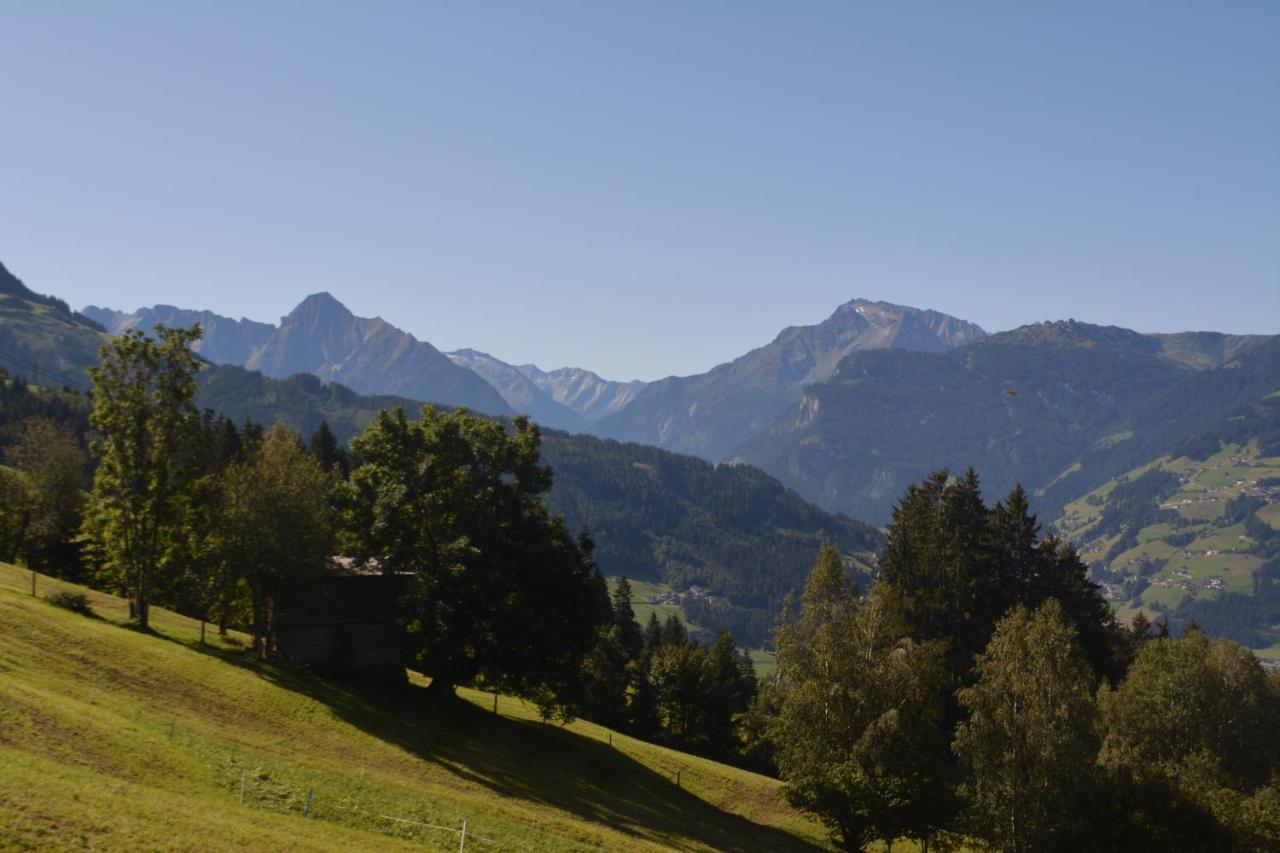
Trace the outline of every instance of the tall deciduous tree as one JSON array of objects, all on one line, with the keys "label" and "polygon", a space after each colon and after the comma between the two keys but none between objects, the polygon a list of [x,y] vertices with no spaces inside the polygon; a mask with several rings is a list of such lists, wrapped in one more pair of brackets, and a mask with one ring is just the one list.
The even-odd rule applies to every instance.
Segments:
[{"label": "tall deciduous tree", "polygon": [[824,546],[802,596],[799,609],[778,631],[777,650],[779,711],[770,731],[776,761],[790,802],[818,815],[846,848],[855,849],[877,838],[889,841],[905,835],[925,840],[948,818],[947,757],[944,699],[948,683],[941,643],[916,643],[905,635],[905,625],[888,588],[875,590],[862,607],[833,546]]},{"label": "tall deciduous tree", "polygon": [[30,418],[22,423],[17,440],[5,455],[12,465],[24,474],[27,493],[23,550],[29,567],[68,569],[78,562],[77,545],[72,541],[79,529],[83,507],[86,455],[74,431],[67,426],[45,418]]},{"label": "tall deciduous tree", "polygon": [[1081,650],[1075,633],[1056,600],[1049,600],[1033,613],[1020,605],[1000,621],[990,642],[978,660],[976,683],[958,695],[969,716],[957,729],[953,747],[967,774],[964,793],[974,831],[1000,848],[1015,851],[1063,849],[1071,846],[1087,810],[1083,808],[1097,748],[1094,727],[1096,712],[1093,695],[1094,677]]},{"label": "tall deciduous tree", "polygon": [[218,578],[243,577],[251,592],[255,651],[267,652],[268,603],[279,605],[287,581],[319,572],[333,549],[328,500],[330,476],[319,461],[306,452],[299,436],[279,424],[267,432],[261,445],[247,460],[230,464],[222,474],[216,533],[221,566]]},{"label": "tall deciduous tree", "polygon": [[349,529],[362,556],[375,557],[385,570],[413,574],[406,603],[406,625],[415,662],[432,680],[432,691],[450,696],[455,686],[481,674],[510,690],[552,704],[574,684],[578,667],[597,636],[597,628],[610,621],[608,593],[591,557],[589,540],[575,541],[560,518],[551,517],[540,497],[551,485],[551,470],[540,463],[538,428],[525,418],[516,418],[511,426],[456,410],[445,414],[424,406],[419,421],[410,421],[400,409],[382,412],[353,445],[364,464],[350,475],[348,491]]},{"label": "tall deciduous tree", "polygon": [[156,573],[164,569],[166,553],[179,528],[185,491],[191,481],[199,420],[193,401],[199,364],[188,347],[201,336],[199,325],[186,329],[157,326],[155,339],[133,329],[102,347],[100,364],[88,369],[94,383],[91,423],[101,436],[92,446],[99,461],[85,521],[85,530],[99,568],[129,591],[132,614],[141,628],[148,627],[150,602]]},{"label": "tall deciduous tree", "polygon": [[1197,629],[1176,640],[1166,637],[1144,641],[1124,681],[1115,690],[1104,690],[1099,698],[1106,731],[1102,757],[1107,766],[1127,769],[1140,776],[1156,776],[1177,780],[1192,760],[1211,766],[1214,774],[1238,791],[1250,791],[1269,780],[1273,771],[1280,771],[1280,682],[1269,679],[1255,655],[1228,639],[1210,640]]},{"label": "tall deciduous tree", "polygon": [[0,466],[0,561],[9,562],[16,561],[23,550],[25,530],[26,530],[30,495],[25,476],[17,470],[4,466]]}]

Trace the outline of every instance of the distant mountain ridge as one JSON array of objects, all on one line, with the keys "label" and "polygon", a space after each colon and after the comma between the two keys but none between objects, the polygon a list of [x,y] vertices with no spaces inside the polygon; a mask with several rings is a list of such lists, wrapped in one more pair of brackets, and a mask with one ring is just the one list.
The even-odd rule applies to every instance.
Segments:
[{"label": "distant mountain ridge", "polygon": [[246,367],[279,379],[301,372],[340,382],[361,393],[397,395],[423,401],[468,407],[484,413],[508,416],[522,412],[545,426],[573,432],[587,432],[594,420],[627,404],[644,386],[643,382],[613,382],[576,367],[545,371],[530,363],[516,367],[479,350],[465,349],[446,354],[379,318],[357,318],[331,294],[323,293],[308,296],[277,326],[244,318],[237,320],[209,311],[158,305],[129,312],[89,305],[84,313],[115,335],[131,328],[149,330],[157,324],[188,326],[199,321],[205,336],[193,349],[215,363]]},{"label": "distant mountain ridge", "polygon": [[188,327],[200,322],[204,337],[192,349],[214,363],[244,365],[255,351],[266,344],[277,328],[273,325],[244,318],[236,320],[205,310],[190,310],[162,304],[129,313],[90,305],[83,310],[84,314],[100,323],[115,335],[132,328],[150,331],[157,324]]},{"label": "distant mountain ridge", "polygon": [[581,368],[568,367],[545,371],[532,364],[525,364],[515,367],[538,387],[558,402],[573,410],[588,422],[594,422],[600,418],[624,408],[646,387],[647,383],[637,380],[624,382],[604,379],[592,371]]},{"label": "distant mountain ridge", "polygon": [[510,416],[516,412],[481,376],[456,364],[430,344],[417,339],[380,318],[358,318],[328,292],[309,295],[276,325],[244,319],[236,320],[211,312],[160,305],[128,313],[90,305],[85,311],[116,334],[130,328],[150,329],[157,323],[182,326],[200,322],[205,336],[194,349],[215,363],[242,366],[274,378],[285,378],[298,373],[309,373],[327,381],[336,381],[365,394],[397,395],[427,402],[469,407],[485,413]]},{"label": "distant mountain ridge", "polygon": [[431,344],[419,340],[380,318],[358,318],[329,293],[318,293],[307,297],[285,317],[267,343],[256,351],[244,366],[278,379],[298,373],[310,373],[326,381],[337,381],[362,393],[398,395],[424,401],[469,407],[489,414],[510,415],[515,413],[494,388],[475,373],[458,366]]},{"label": "distant mountain ridge", "polygon": [[[976,468],[988,493],[999,495],[1019,482],[1031,492],[1034,510],[1084,547],[1115,602],[1162,608],[1175,621],[1194,618],[1215,631],[1263,643],[1280,639],[1280,411],[1280,337],[1196,332],[1154,334],[1072,321],[1037,323],[993,335],[946,315],[855,299],[818,326],[785,329],[772,343],[705,374],[650,383],[613,383],[584,370],[543,371],[468,349],[446,355],[379,319],[357,318],[328,293],[310,296],[276,326],[163,306],[128,314],[93,308],[102,325],[55,298],[34,293],[0,265],[0,366],[42,384],[88,387],[83,368],[95,362],[107,329],[200,321],[209,333],[201,348],[209,360],[232,359],[288,379],[276,380],[237,366],[202,371],[200,404],[267,423],[281,418],[307,432],[325,417],[338,435],[352,436],[382,407],[425,400],[504,414],[543,408],[536,418],[605,426],[657,406],[672,439],[685,440],[726,424],[749,434],[724,455],[735,464],[717,465],[641,445],[547,432],[546,453],[559,474],[551,503],[598,538],[601,565],[708,592],[693,618],[764,639],[782,597],[802,575],[817,539],[831,537],[868,573],[875,532],[844,514],[883,523],[903,490],[937,468]],[[767,409],[795,396],[765,428],[753,434]],[[324,378],[389,390],[374,398]],[[478,386],[486,399],[457,399]]]},{"label": "distant mountain ridge", "polygon": [[1050,512],[1102,482],[1156,456],[1215,414],[1280,386],[1274,351],[1280,354],[1280,340],[1259,336],[1247,340],[1209,333],[1151,336],[1115,327],[1062,321],[1029,325],[991,336],[945,353],[916,353],[894,350],[855,352],[846,357],[829,379],[806,387],[800,400],[766,432],[736,447],[733,458],[757,465],[821,506],[882,522],[905,487],[937,468],[977,468],[992,492],[1002,493],[1018,482],[1037,493],[1038,504]]},{"label": "distant mountain ridge", "polygon": [[472,349],[462,349],[446,354],[454,363],[479,375],[494,387],[512,409],[530,416],[534,421],[549,427],[574,432],[587,432],[589,428],[587,421],[576,411],[556,400],[519,369],[488,354]]},{"label": "distant mountain ridge", "polygon": [[700,375],[667,378],[650,383],[627,406],[597,422],[596,434],[616,439],[651,444],[718,461],[726,457],[735,446],[767,430],[776,418],[799,399],[805,385],[827,379],[846,355],[859,350],[897,349],[940,353],[985,337],[987,333],[975,324],[938,312],[855,298],[841,306],[821,324],[785,328],[771,343]]}]

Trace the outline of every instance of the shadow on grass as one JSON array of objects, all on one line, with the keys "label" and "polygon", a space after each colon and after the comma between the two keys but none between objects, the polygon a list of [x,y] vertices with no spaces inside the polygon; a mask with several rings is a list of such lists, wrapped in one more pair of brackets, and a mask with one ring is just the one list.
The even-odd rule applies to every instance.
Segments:
[{"label": "shadow on grass", "polygon": [[420,758],[445,768],[456,776],[504,796],[549,804],[572,815],[654,843],[676,846],[683,839],[725,851],[776,851],[817,849],[803,839],[720,810],[675,785],[674,781],[608,746],[551,724],[503,718],[459,698],[445,703],[428,700],[425,687],[381,688],[343,685],[260,662],[246,651],[182,642],[189,647],[251,671],[278,686],[321,702],[346,722],[385,742],[393,743]]}]

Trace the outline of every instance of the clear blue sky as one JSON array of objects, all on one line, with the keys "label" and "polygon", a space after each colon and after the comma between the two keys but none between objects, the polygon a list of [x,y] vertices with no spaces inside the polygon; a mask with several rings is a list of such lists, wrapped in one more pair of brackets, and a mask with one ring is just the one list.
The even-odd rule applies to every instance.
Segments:
[{"label": "clear blue sky", "polygon": [[36,289],[71,301],[129,308],[164,302],[275,321],[308,293],[327,289],[359,314],[380,315],[445,349],[471,345],[512,361],[582,365],[619,379],[701,371],[771,339],[783,325],[816,322],[855,295],[939,309],[996,329],[1065,316],[1153,331],[1199,328],[1280,333],[1280,2],[836,2],[60,3],[0,1],[0,259]]}]

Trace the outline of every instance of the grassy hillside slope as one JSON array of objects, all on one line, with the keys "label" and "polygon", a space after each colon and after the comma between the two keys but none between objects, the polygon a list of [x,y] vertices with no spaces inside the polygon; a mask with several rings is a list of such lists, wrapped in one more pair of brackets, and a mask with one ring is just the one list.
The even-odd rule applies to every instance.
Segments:
[{"label": "grassy hillside slope", "polygon": [[[195,621],[155,610],[155,636],[124,628],[124,601],[87,590],[95,615],[86,617],[53,606],[43,596],[72,586],[41,576],[32,598],[29,572],[0,563],[0,845],[43,849],[91,846],[114,849],[458,849],[457,829],[467,820],[467,849],[576,850],[611,849],[788,850],[821,845],[822,829],[784,804],[776,781],[635,740],[582,721],[566,726],[540,724],[532,708],[505,697],[494,715],[492,696],[465,691],[457,709],[445,714],[420,707],[420,684],[389,696],[335,685],[253,662],[234,637],[201,648]],[[314,790],[309,817],[304,817],[308,790]]]},{"label": "grassy hillside slope", "polygon": [[81,314],[72,311],[65,302],[53,297],[39,295],[29,289],[0,263],[0,365],[16,375],[20,374],[53,387],[67,386],[83,390],[90,384],[83,369],[97,362],[98,350],[108,337],[105,329]]}]

